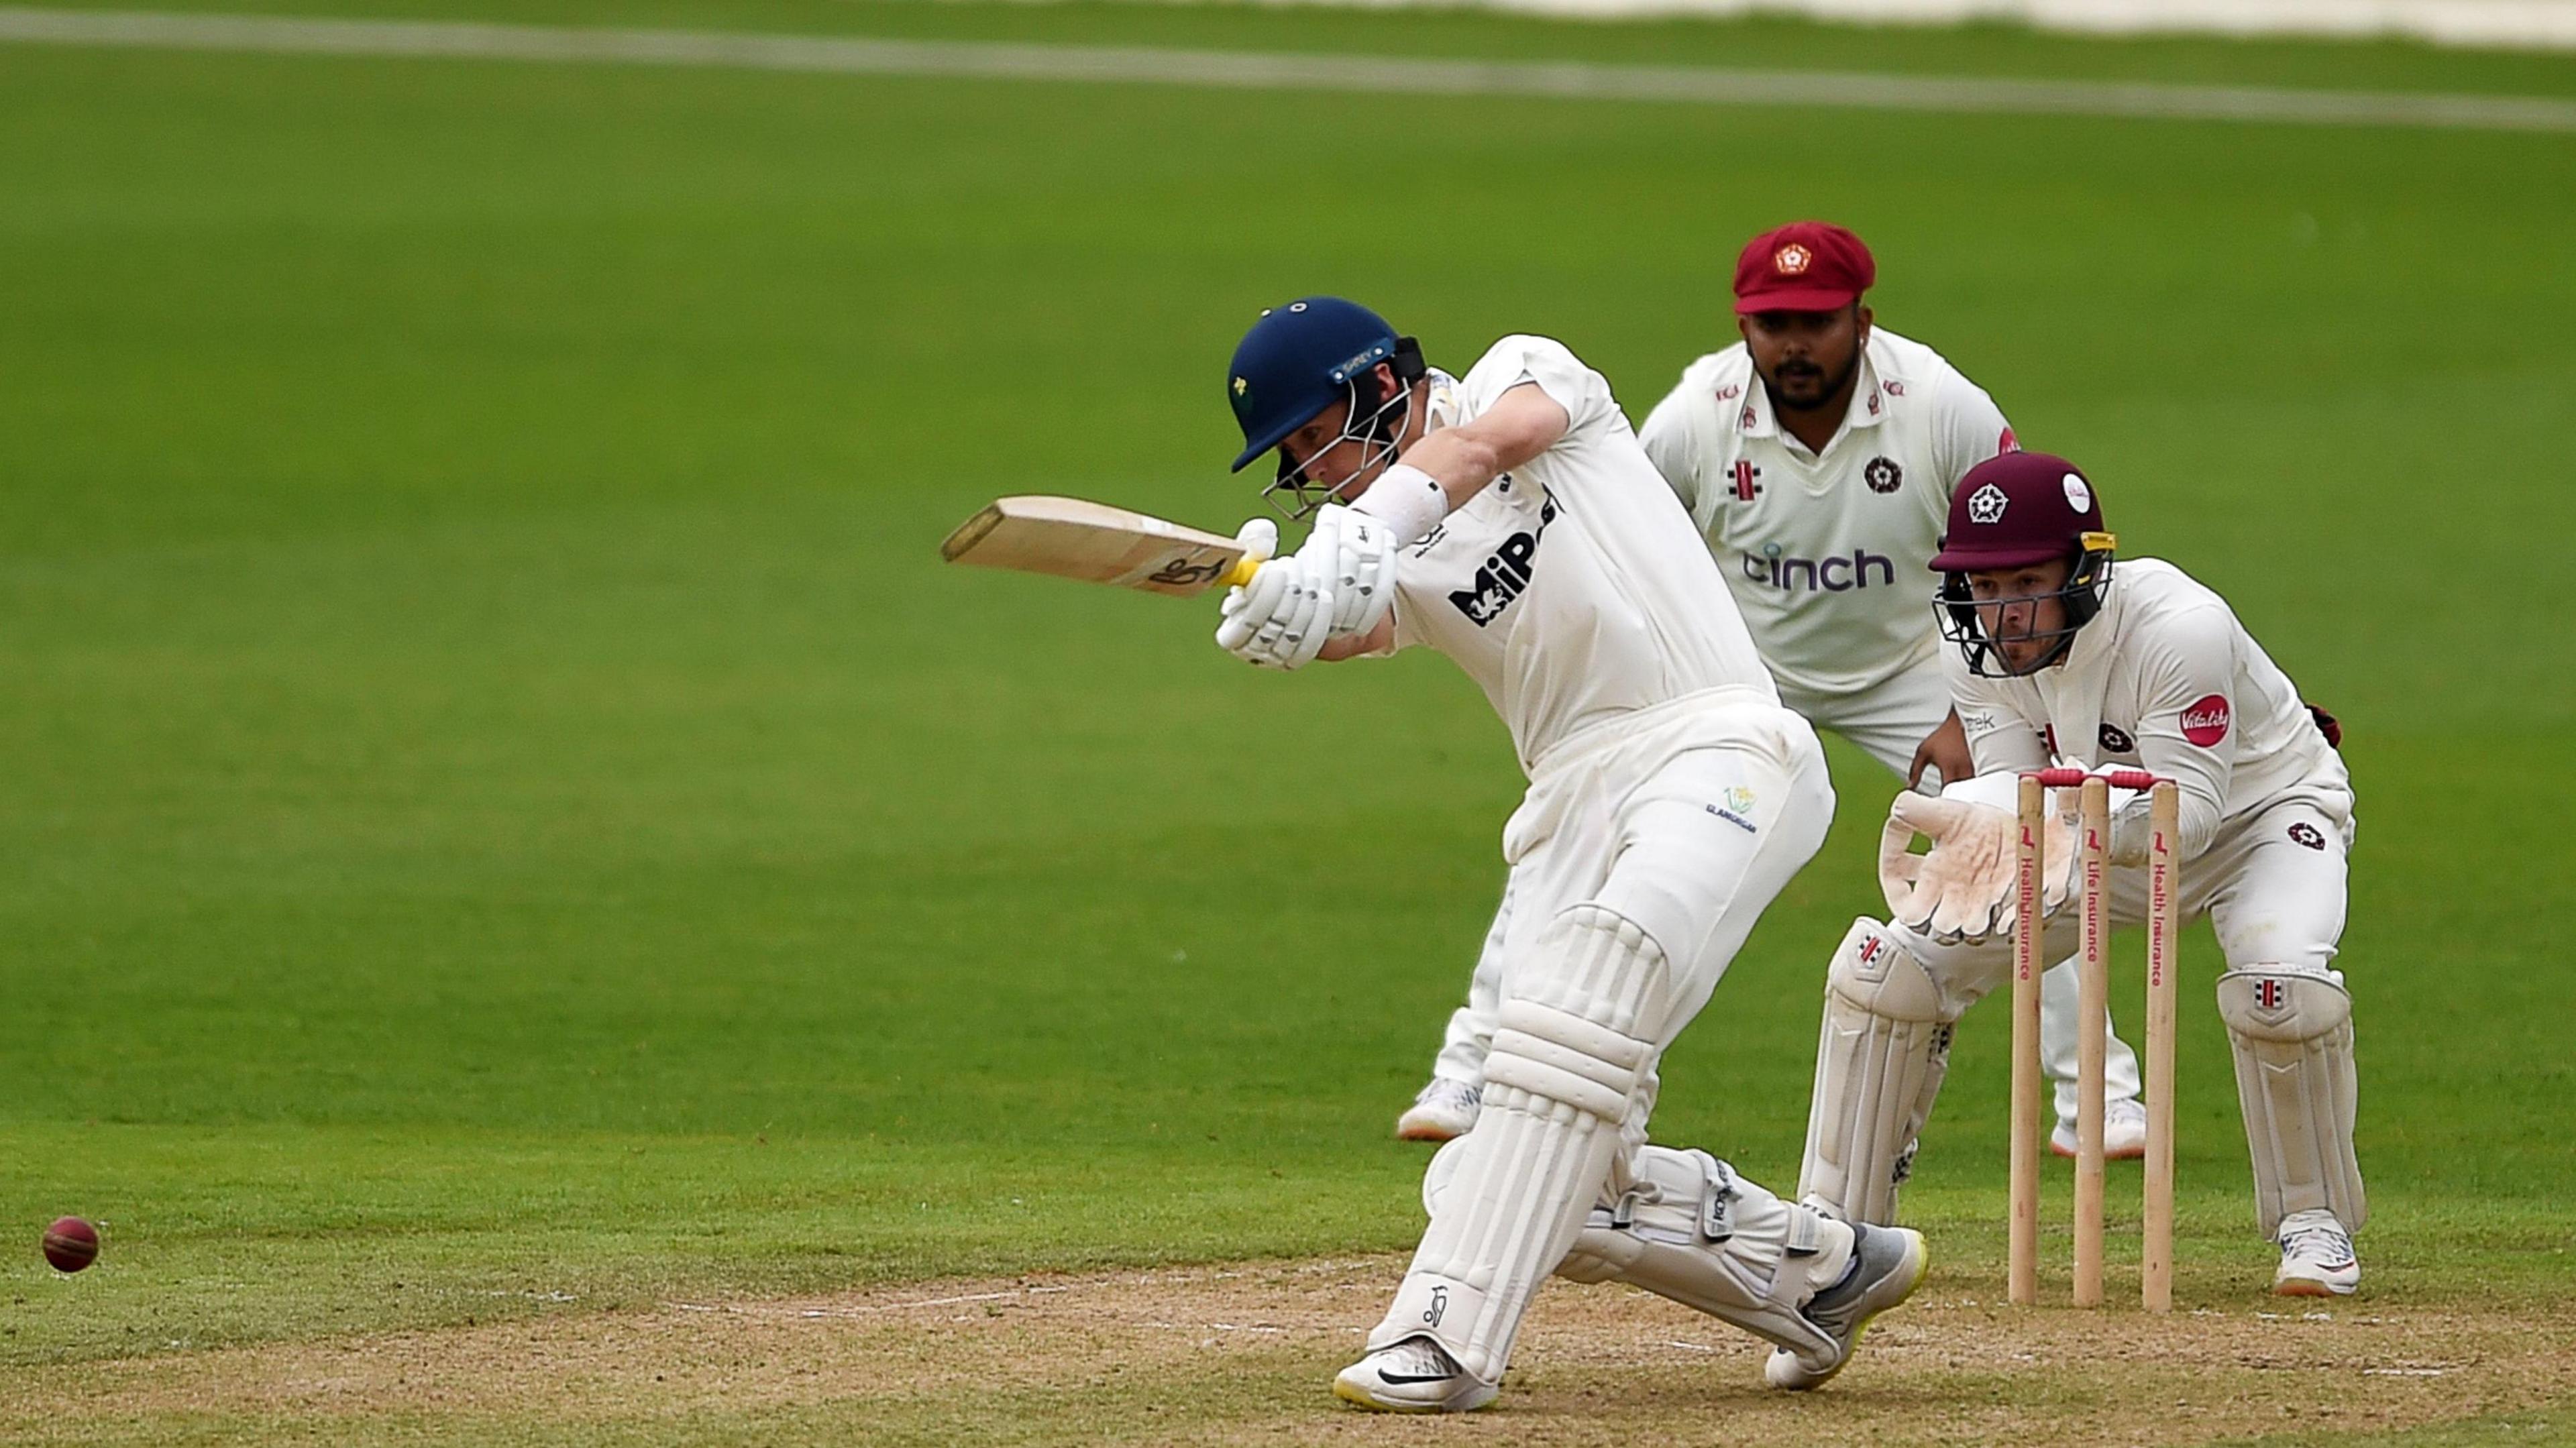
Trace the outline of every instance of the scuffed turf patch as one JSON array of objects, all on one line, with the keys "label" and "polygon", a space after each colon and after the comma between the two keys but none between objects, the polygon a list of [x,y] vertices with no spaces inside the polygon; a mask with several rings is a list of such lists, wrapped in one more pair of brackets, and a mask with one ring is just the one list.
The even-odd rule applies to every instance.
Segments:
[{"label": "scuffed turf patch", "polygon": [[[1402,1261],[1375,1256],[1097,1275],[964,1280],[819,1297],[670,1301],[646,1310],[102,1363],[42,1382],[20,1378],[0,1402],[0,1436],[24,1443],[176,1440],[244,1433],[260,1439],[661,1443],[862,1431],[869,1442],[1006,1441],[1378,1442],[1446,1431],[1341,1412],[1329,1399],[1329,1375],[1355,1353]],[[1832,1389],[1809,1398],[1769,1392],[1760,1382],[1761,1345],[1710,1320],[1635,1291],[1551,1286],[1533,1315],[1497,1413],[1479,1417],[1517,1440],[1618,1445],[1651,1434],[1673,1442],[2210,1444],[2254,1437],[2390,1433],[2538,1410],[2576,1388],[2576,1311],[2541,1317],[2353,1302],[2315,1311],[2246,1293],[2246,1305],[2152,1318],[2131,1310],[2011,1309],[1935,1278],[1923,1295],[1876,1325],[1863,1355]]]}]

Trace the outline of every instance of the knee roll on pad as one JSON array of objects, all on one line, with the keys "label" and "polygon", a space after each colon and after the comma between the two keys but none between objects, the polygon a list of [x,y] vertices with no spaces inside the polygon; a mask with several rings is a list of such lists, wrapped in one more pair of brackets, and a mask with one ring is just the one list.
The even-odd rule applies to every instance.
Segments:
[{"label": "knee roll on pad", "polygon": [[1896,932],[1872,919],[1856,919],[1830,962],[1806,1147],[1799,1188],[1800,1197],[1823,1204],[1848,1220],[1888,1225],[1895,1222],[1898,1188],[1910,1173],[1914,1147],[1944,1078],[1952,1028],[1939,984],[1905,948]]},{"label": "knee roll on pad", "polygon": [[1618,1124],[1624,1123],[1650,1077],[1656,1048],[1641,1023],[1661,1019],[1669,977],[1663,952],[1652,936],[1618,912],[1596,905],[1579,905],[1562,912],[1543,934],[1511,997],[1501,1005],[1483,1074],[1486,1107],[1525,1095],[1524,1110],[1549,1111],[1563,1108]]},{"label": "knee roll on pad", "polygon": [[2220,1013],[2229,1030],[2240,1101],[2251,1156],[2261,1228],[2268,1237],[2290,1213],[2317,1208],[2329,1209],[2347,1230],[2358,1231],[2366,1216],[2366,1201],[2353,1143],[2358,1092],[2350,998],[2336,975],[2257,967],[2224,973],[2216,987]]},{"label": "knee roll on pad", "polygon": [[1852,1233],[1812,1208],[1783,1201],[1705,1152],[1649,1146],[1634,1153],[1629,1188],[1593,1207],[1557,1274],[1580,1283],[1625,1282],[1703,1312],[1802,1354],[1831,1353],[1832,1345],[1799,1310],[1815,1290],[1836,1280],[1847,1265]]},{"label": "knee roll on pad", "polygon": [[1443,1149],[1425,1173],[1424,1198],[1432,1219],[1389,1312],[1368,1339],[1373,1350],[1416,1336],[1430,1336],[1479,1381],[1498,1382],[1536,1284],[1561,1262],[1612,1171],[1631,1102],[1649,1076],[1656,1048],[1641,1023],[1659,1021],[1668,979],[1663,951],[1651,935],[1612,909],[1583,904],[1560,913],[1516,969],[1486,1065],[1483,1108],[1476,1129]]},{"label": "knee roll on pad", "polygon": [[1558,1009],[1526,1000],[1507,1000],[1500,1013],[1485,1072],[1485,1089],[1514,1088],[1616,1123],[1624,1118],[1641,1069],[1653,1051],[1650,1044]]}]

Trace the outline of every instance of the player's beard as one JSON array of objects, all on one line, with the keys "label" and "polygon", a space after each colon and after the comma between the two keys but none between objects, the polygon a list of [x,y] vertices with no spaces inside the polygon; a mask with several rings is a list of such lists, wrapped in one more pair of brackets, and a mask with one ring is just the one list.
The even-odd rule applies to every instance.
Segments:
[{"label": "player's beard", "polygon": [[1775,377],[1766,375],[1763,380],[1775,411],[1798,412],[1802,413],[1816,411],[1828,406],[1840,395],[1855,376],[1860,363],[1860,351],[1856,350],[1841,372],[1828,376],[1814,396],[1815,402],[1802,404],[1789,400],[1784,394],[1781,384]]}]

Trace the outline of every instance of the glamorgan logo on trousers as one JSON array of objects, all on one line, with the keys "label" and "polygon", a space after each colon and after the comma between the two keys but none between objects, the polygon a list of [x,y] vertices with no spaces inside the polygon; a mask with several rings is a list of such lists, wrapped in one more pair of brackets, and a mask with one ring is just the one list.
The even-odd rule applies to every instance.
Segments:
[{"label": "glamorgan logo on trousers", "polygon": [[1842,592],[1870,586],[1873,569],[1881,585],[1891,585],[1896,581],[1892,558],[1857,547],[1849,557],[1834,556],[1819,560],[1784,556],[1768,558],[1748,553],[1742,559],[1743,575],[1753,582],[1791,592],[1808,591]]},{"label": "glamorgan logo on trousers", "polygon": [[1508,535],[1476,574],[1472,587],[1451,592],[1448,599],[1472,622],[1481,628],[1493,621],[1527,588],[1531,580],[1535,554],[1546,527],[1556,519],[1558,511],[1552,496],[1543,502],[1537,528]]}]

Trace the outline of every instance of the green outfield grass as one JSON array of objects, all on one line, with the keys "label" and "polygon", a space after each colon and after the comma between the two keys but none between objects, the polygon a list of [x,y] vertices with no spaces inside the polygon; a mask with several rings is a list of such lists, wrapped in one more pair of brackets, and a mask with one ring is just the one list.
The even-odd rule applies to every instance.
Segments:
[{"label": "green outfield grass", "polygon": [[[1726,267],[1751,230],[1807,213],[1856,225],[1881,256],[1880,322],[1939,346],[1998,395],[2028,441],[2087,463],[2131,552],[2171,557],[2228,594],[2275,657],[2346,721],[2362,816],[2345,961],[2359,1007],[2373,1302],[2538,1302],[2565,1289],[2570,1209],[2563,745],[2576,705],[2560,631],[2576,389],[2576,141],[2558,136],[1259,93],[497,64],[0,48],[0,859],[0,1093],[1,1365],[963,1272],[1396,1248],[1412,1235],[1420,1154],[1387,1140],[1481,938],[1518,776],[1476,692],[1437,659],[1260,676],[1211,648],[1212,608],[939,566],[937,538],[996,492],[1093,493],[1228,529],[1251,508],[1217,389],[1227,350],[1261,304],[1320,289],[1371,299],[1453,368],[1511,329],[1562,336],[1642,415],[1686,361],[1726,340]],[[1779,24],[1582,28],[1465,17],[855,4],[422,4],[340,12],[1114,41],[2576,93],[2576,60],[2330,46],[2084,43],[1978,31],[1895,37]],[[1794,1177],[1824,954],[1876,894],[1865,863],[1890,781],[1837,745],[1843,816],[1670,1061],[1659,1134],[1717,1148],[1768,1182]],[[2183,1052],[2184,1296],[2239,1306],[2264,1278],[2204,931],[2191,937]],[[2001,1275],[2003,1020],[1980,1014],[1965,1034],[1915,1203],[1968,1275]],[[106,1222],[106,1260],[67,1280],[35,1260],[37,1230],[62,1211]]]}]

